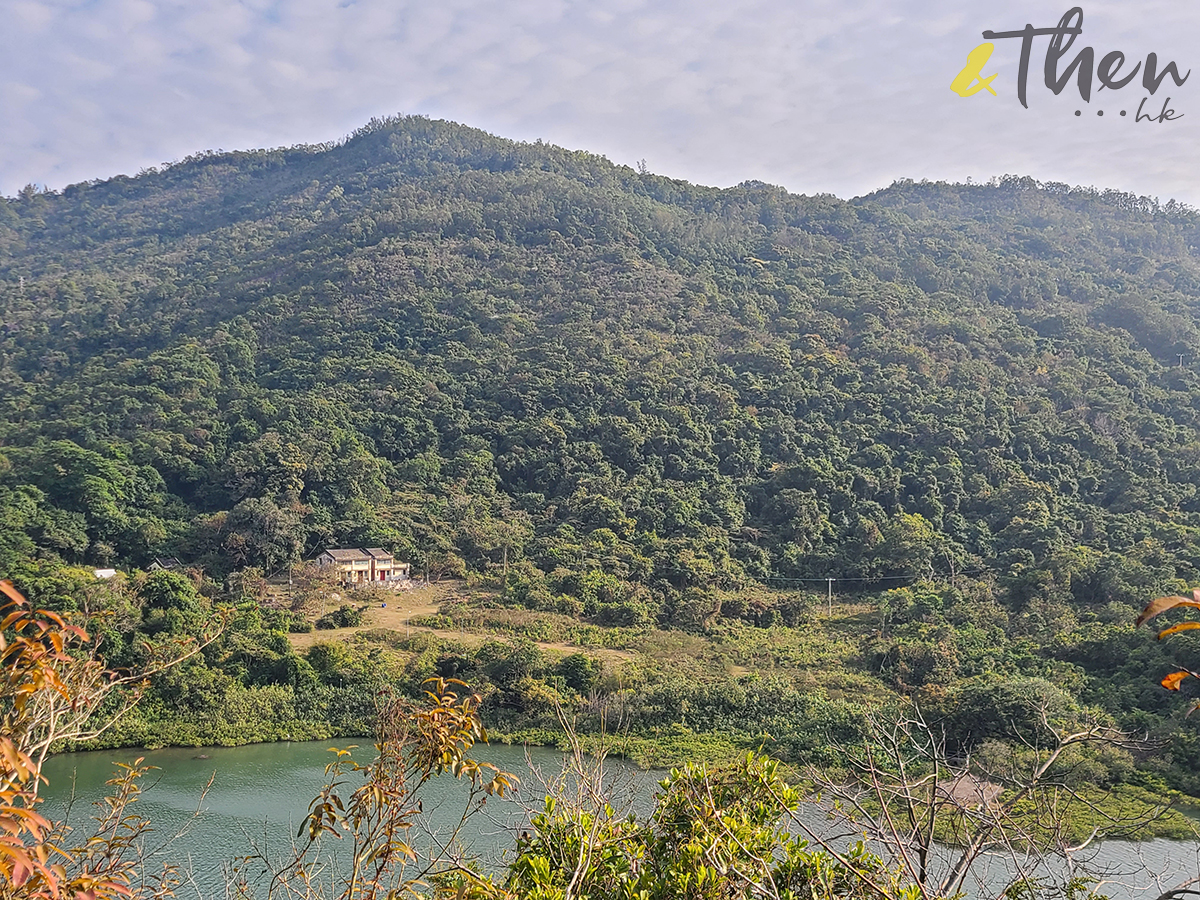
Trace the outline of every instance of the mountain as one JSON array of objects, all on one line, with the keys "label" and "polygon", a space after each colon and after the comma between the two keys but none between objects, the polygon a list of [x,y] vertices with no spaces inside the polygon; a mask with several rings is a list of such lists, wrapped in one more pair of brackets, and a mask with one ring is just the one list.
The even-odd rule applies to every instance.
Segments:
[{"label": "mountain", "polygon": [[[532,517],[526,550],[542,569],[599,539],[635,580],[683,585],[770,578],[878,578],[922,573],[1037,571],[1068,547],[1154,558],[1189,579],[1200,561],[1197,418],[1198,218],[1189,208],[1010,177],[988,185],[902,183],[855,201],[799,196],[756,182],[721,191],[636,172],[584,153],[505,141],[450,123],[408,118],[373,123],[339,145],[196,156],[160,171],[71,186],[56,195],[26,191],[0,205],[0,302],[4,486],[10,529],[72,560],[142,562],[159,553],[272,567],[331,542],[386,544],[418,557],[424,552],[414,517],[447,516],[446,534],[467,520],[503,523],[510,508]],[[474,565],[496,556],[497,537],[457,537],[453,548]],[[193,523],[222,518],[208,530],[246,538],[235,554]]]},{"label": "mountain", "polygon": [[[1008,176],[980,186],[900,182],[864,198],[804,197],[755,181],[722,191],[635,171],[582,152],[511,142],[447,122],[408,118],[373,122],[340,144],[193,156],[163,169],[0,200],[0,569],[39,601],[79,604],[49,573],[65,564],[138,566],[172,555],[210,575],[203,591],[159,577],[116,599],[112,646],[134,655],[144,634],[171,634],[202,619],[208,598],[335,545],[385,547],[429,575],[475,573],[500,587],[487,602],[535,611],[503,628],[588,629],[589,641],[645,641],[640,666],[608,685],[596,660],[546,661],[534,646],[431,649],[416,641],[396,659],[320,644],[300,660],[270,618],[244,606],[218,649],[166,680],[122,741],[215,742],[362,728],[381,679],[473,672],[493,687],[491,714],[545,726],[548,690],[619,697],[636,728],[689,727],[776,736],[774,750],[791,759],[828,751],[830,732],[862,733],[863,710],[883,697],[912,696],[943,710],[947,729],[965,749],[993,735],[988,726],[1091,703],[1127,726],[1179,738],[1140,773],[1198,792],[1195,724],[1163,719],[1169,705],[1152,677],[1197,648],[1183,637],[1166,649],[1131,627],[1145,601],[1200,581],[1200,258],[1200,217],[1186,206]],[[1125,757],[1097,757],[1098,779],[1134,779]],[[817,617],[832,590],[859,603]],[[239,710],[217,727],[206,719],[212,709]]]}]

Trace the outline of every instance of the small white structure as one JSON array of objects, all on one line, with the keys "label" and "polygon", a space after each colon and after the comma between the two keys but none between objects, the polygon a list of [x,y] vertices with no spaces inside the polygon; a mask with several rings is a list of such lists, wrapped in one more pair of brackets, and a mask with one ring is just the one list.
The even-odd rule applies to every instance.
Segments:
[{"label": "small white structure", "polygon": [[98,579],[107,580],[117,576],[117,570],[110,568],[99,568],[93,570],[94,576]]}]

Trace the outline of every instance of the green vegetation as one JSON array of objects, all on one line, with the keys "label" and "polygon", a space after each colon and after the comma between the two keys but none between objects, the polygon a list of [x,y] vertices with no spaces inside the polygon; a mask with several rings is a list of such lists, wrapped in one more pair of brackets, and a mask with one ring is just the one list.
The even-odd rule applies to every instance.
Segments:
[{"label": "green vegetation", "polygon": [[[868,711],[912,699],[944,723],[954,750],[1018,740],[1033,717],[1097,715],[1172,742],[1161,753],[1085,760],[1091,783],[1200,791],[1200,733],[1145,675],[1178,668],[1171,655],[1194,656],[1192,634],[1165,648],[1131,627],[1145,600],[1200,581],[1199,216],[1177,205],[1008,177],[987,186],[903,183],[855,201],[799,196],[756,182],[721,191],[632,171],[588,154],[507,142],[458,125],[410,118],[373,123],[339,145],[197,156],[159,171],[0,200],[0,571],[45,607],[78,611],[103,632],[109,665],[133,666],[142,645],[193,633],[224,607],[225,633],[198,656],[155,679],[143,703],[102,739],[129,743],[224,743],[362,732],[382,683],[413,693],[431,673],[465,678],[483,692],[485,720],[505,732],[556,728],[556,704],[589,732],[604,726],[665,747],[668,738],[766,750],[791,763],[831,761],[835,741],[858,741]],[[432,579],[470,575],[479,589],[418,623],[475,639],[365,631],[295,651],[288,637],[317,621],[346,628],[354,606],[315,611],[316,582],[282,599],[269,578],[328,545],[388,547]],[[138,574],[108,586],[93,582],[86,566],[140,567],[173,554],[202,575]]]},{"label": "green vegetation", "polygon": [[673,771],[661,784],[653,814],[640,821],[636,817],[618,818],[611,807],[593,800],[575,806],[548,795],[543,812],[532,817],[531,829],[518,840],[505,888],[509,895],[534,900],[565,900],[570,897],[637,897],[655,900],[678,897],[739,898],[765,895],[785,900],[816,897],[920,898],[923,891],[859,844],[837,857],[810,847],[807,841],[791,833],[779,817],[797,810],[801,794],[781,779],[775,762],[748,754],[741,761],[711,770],[694,763]]},{"label": "green vegetation", "polygon": [[[561,775],[543,781],[541,810],[532,809],[502,873],[482,874],[477,860],[460,854],[455,833],[493,797],[504,797],[519,779],[466,755],[488,736],[479,714],[482,698],[456,678],[424,678],[419,701],[400,697],[385,686],[377,692],[373,722],[376,758],[364,764],[341,748],[326,769],[327,783],[311,802],[292,851],[276,861],[254,845],[227,870],[227,887],[243,897],[367,900],[382,896],[484,898],[655,897],[898,900],[960,898],[984,854],[1001,854],[1013,861],[1003,874],[1004,896],[1095,897],[1088,871],[1056,865],[1072,852],[1080,809],[1108,833],[1146,823],[1145,808],[1098,807],[1082,769],[1100,750],[1123,750],[1129,740],[1106,724],[1093,722],[1074,732],[1061,730],[1062,712],[1043,705],[1038,718],[1018,728],[1024,746],[982,743],[970,767],[947,756],[947,741],[915,711],[871,719],[863,745],[845,746],[837,769],[817,771],[810,785],[863,840],[849,847],[816,832],[800,808],[804,794],[785,780],[779,762],[760,754],[731,752],[717,765],[688,762],[662,780],[649,816],[617,812],[603,778],[603,752],[591,756],[572,727],[563,728],[569,752]],[[41,763],[51,744],[103,731],[120,720],[138,698],[126,691],[149,674],[171,672],[214,642],[176,639],[165,656],[152,653],[124,674],[105,669],[95,655],[102,640],[52,611],[36,610],[9,582],[0,579],[0,614],[5,624],[0,786],[0,818],[8,824],[0,848],[0,881],[6,897],[169,900],[183,881],[179,865],[169,864],[151,878],[141,838],[153,828],[135,809],[144,760],[122,765],[91,834],[73,848],[64,842],[71,829],[39,814]],[[445,773],[469,782],[458,825],[423,851],[410,842],[424,822],[423,787]],[[197,611],[201,606],[185,580],[161,572],[139,584],[143,612]],[[587,687],[601,674],[594,661],[574,653],[559,662],[560,675]],[[352,852],[324,863],[316,839],[328,833],[350,841]],[[973,773],[1005,770],[1005,784],[991,783]],[[1200,607],[1200,600],[1171,597],[1163,601]],[[320,644],[321,653],[336,653],[339,644]]]},{"label": "green vegetation", "polygon": [[363,610],[344,603],[336,610],[322,616],[316,620],[315,627],[319,629],[330,629],[350,627],[355,627],[361,625],[363,620]]}]

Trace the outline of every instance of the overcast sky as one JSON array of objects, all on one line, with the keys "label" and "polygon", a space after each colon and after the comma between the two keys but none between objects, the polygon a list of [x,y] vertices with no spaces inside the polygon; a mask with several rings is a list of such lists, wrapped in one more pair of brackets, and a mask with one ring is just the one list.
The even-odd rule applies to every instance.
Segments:
[{"label": "overcast sky", "polygon": [[[1008,173],[1123,190],[1200,205],[1200,4],[1185,2],[1085,2],[1083,32],[1060,65],[1091,45],[1097,61],[1114,49],[1127,55],[1121,77],[1150,53],[1196,73],[1180,87],[1168,76],[1152,97],[1142,85],[1141,72],[1121,90],[1098,90],[1085,104],[1073,82],[1057,97],[1044,86],[1043,66],[1048,38],[1034,39],[1026,110],[1016,98],[1019,40],[1000,40],[984,70],[999,95],[956,96],[949,87],[985,31],[1054,26],[1068,9],[1066,3],[936,0],[288,0],[152,2],[148,0],[0,0],[0,193],[10,196],[29,181],[52,188],[158,165],[204,149],[244,149],[339,139],[374,116],[411,113],[459,121],[516,140],[544,140],[632,165],[643,158],[653,172],[723,187],[754,178],[802,192],[860,196],[902,177],[976,181]],[[1169,95],[1174,122],[1135,121],[1138,106],[1157,117]]]}]

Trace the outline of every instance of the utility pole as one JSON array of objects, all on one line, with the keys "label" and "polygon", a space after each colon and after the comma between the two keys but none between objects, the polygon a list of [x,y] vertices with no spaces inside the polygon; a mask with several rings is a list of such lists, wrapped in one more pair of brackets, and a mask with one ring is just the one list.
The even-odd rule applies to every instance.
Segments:
[{"label": "utility pole", "polygon": [[832,585],[835,578],[829,577],[827,580],[827,596],[828,614],[831,619],[832,616]]},{"label": "utility pole", "polygon": [[1186,354],[1179,353],[1175,355],[1177,355],[1179,359],[1179,367],[1182,368],[1184,359]]}]

